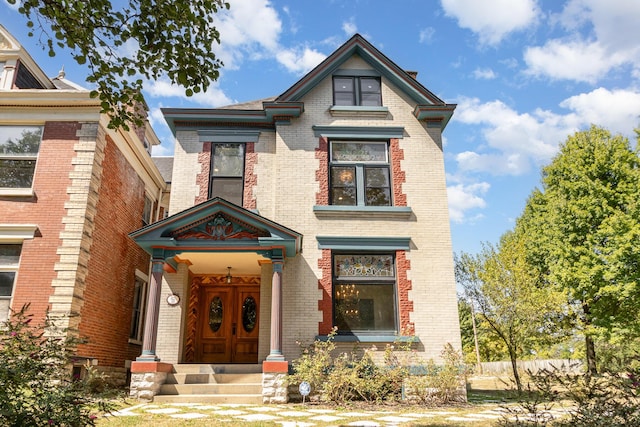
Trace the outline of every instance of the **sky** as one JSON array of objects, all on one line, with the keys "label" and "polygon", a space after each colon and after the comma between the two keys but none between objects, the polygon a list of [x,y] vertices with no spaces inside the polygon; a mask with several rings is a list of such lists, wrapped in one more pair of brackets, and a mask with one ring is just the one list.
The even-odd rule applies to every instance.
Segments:
[{"label": "sky", "polygon": [[[280,95],[354,34],[358,32],[400,67],[418,72],[417,80],[447,103],[458,105],[443,135],[453,248],[455,252],[477,253],[483,242],[497,243],[501,235],[512,228],[533,189],[540,186],[541,168],[551,162],[559,147],[569,136],[594,124],[629,138],[635,147],[635,128],[640,126],[640,0],[631,0],[343,0],[230,0],[231,9],[215,16],[222,43],[215,50],[226,66],[206,93],[187,98],[182,87],[173,86],[165,79],[146,83],[144,95],[149,106],[151,123],[163,144],[154,148],[153,156],[172,155],[174,141],[159,109],[165,107],[212,108]],[[34,38],[27,37],[26,20],[5,0],[0,0],[0,22],[16,37],[48,75],[55,77],[63,66],[67,78],[88,88],[86,68],[78,66],[64,50],[51,59]]]}]

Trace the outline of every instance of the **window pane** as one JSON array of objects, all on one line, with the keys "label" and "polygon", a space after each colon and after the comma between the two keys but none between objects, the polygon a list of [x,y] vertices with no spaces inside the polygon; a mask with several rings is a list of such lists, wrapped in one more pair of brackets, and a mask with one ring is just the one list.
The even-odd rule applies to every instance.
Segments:
[{"label": "window pane", "polygon": [[29,188],[32,186],[32,182],[36,161],[34,160],[18,160],[4,159],[0,158],[0,187],[21,188]]},{"label": "window pane", "polygon": [[336,278],[361,277],[395,277],[393,255],[383,255],[378,254],[374,255],[334,255],[334,270]]},{"label": "window pane", "polygon": [[331,192],[332,202],[333,205],[342,205],[355,206],[357,201],[356,196],[356,188],[355,187],[351,188],[333,188]]},{"label": "window pane", "polygon": [[389,175],[389,169],[385,167],[365,168],[365,203],[369,206],[391,206]]},{"label": "window pane", "polygon": [[335,92],[334,95],[334,105],[341,106],[350,106],[355,105],[355,97],[354,93],[350,92]]},{"label": "window pane", "polygon": [[15,277],[15,272],[10,272],[2,271],[0,274],[0,297],[10,297],[12,294],[13,285]]},{"label": "window pane", "polygon": [[332,141],[332,161],[346,161],[353,162],[357,161],[362,162],[387,162],[387,156],[386,143],[372,143],[344,142]]},{"label": "window pane", "polygon": [[0,265],[18,264],[21,251],[21,244],[4,244],[0,246]]},{"label": "window pane", "polygon": [[242,177],[243,175],[244,157],[244,144],[213,144],[214,155],[213,153],[212,176],[229,176]]},{"label": "window pane", "polygon": [[335,324],[340,332],[363,331],[396,331],[396,306],[393,284],[336,284],[334,294],[334,308]]},{"label": "window pane", "polygon": [[347,78],[334,78],[334,90],[337,92],[353,92],[354,90],[353,78],[349,77],[345,77]]},{"label": "window pane", "polygon": [[213,178],[211,186],[211,197],[220,197],[239,206],[242,206],[243,180],[242,178]]},{"label": "window pane", "polygon": [[355,105],[355,94],[353,78],[334,78],[333,84],[334,86],[334,105]]},{"label": "window pane", "polygon": [[380,81],[375,78],[360,78],[360,96],[361,100],[360,105],[367,106],[378,106],[382,105],[381,98]]},{"label": "window pane", "polygon": [[29,154],[36,156],[38,152],[42,133],[42,128],[38,126],[0,126],[0,157],[4,154]]}]

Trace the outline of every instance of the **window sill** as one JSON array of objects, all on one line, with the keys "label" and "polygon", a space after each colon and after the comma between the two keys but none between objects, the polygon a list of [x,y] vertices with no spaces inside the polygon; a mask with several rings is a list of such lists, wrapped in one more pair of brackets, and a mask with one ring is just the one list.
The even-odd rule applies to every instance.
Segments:
[{"label": "window sill", "polygon": [[344,117],[346,116],[351,117],[353,116],[370,117],[387,118],[389,114],[388,108],[383,106],[337,106],[333,105],[329,110],[330,114],[335,117]]},{"label": "window sill", "polygon": [[410,207],[402,206],[357,206],[317,205],[313,207],[314,214],[319,218],[332,218],[339,219],[343,218],[372,219],[401,219],[405,220],[411,218],[413,213]]},{"label": "window sill", "polygon": [[0,197],[6,197],[27,198],[31,198],[35,196],[34,192],[32,188],[9,188],[5,187],[0,189]]},{"label": "window sill", "polygon": [[[353,333],[355,334],[336,335],[332,338],[334,342],[350,342],[373,343],[420,343],[419,337],[415,336],[403,336],[390,334],[372,335],[361,334]],[[325,335],[317,335],[314,340],[324,342],[328,341],[328,337]]]},{"label": "window sill", "polygon": [[140,346],[144,343],[140,340],[137,340],[129,338],[128,341],[129,344],[137,345],[141,345]]}]

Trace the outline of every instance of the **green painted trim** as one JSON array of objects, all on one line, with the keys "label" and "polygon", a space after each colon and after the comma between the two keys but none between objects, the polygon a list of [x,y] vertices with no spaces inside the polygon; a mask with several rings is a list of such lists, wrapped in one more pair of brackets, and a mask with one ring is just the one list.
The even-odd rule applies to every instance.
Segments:
[{"label": "green painted trim", "polygon": [[[338,342],[352,342],[375,343],[392,343],[396,342],[403,343],[421,343],[419,337],[415,336],[403,336],[390,334],[368,335],[355,333],[348,335],[341,335],[339,334],[334,336],[333,341]],[[316,335],[315,340],[318,341],[324,342],[328,341],[328,337],[325,335]]]},{"label": "green painted trim", "polygon": [[409,251],[411,248],[411,237],[400,237],[370,236],[363,237],[359,236],[315,236],[318,243],[318,249],[349,250],[374,250],[378,251],[385,250],[402,250]]},{"label": "green painted trim", "polygon": [[257,142],[260,135],[260,130],[232,129],[220,129],[216,130],[199,130],[197,131],[200,142],[229,143],[236,143]]},{"label": "green painted trim", "polygon": [[413,214],[412,208],[404,206],[353,206],[331,205],[315,205],[312,210],[317,217],[338,218],[363,218],[372,219],[370,218],[381,219],[388,218],[410,220]]},{"label": "green painted trim", "polygon": [[417,105],[414,110],[413,113],[416,118],[421,121],[426,121],[429,127],[430,122],[437,122],[439,127],[443,130],[449,122],[457,105],[455,104],[446,104],[444,105]]},{"label": "green painted trim", "polygon": [[404,127],[379,127],[357,126],[333,126],[313,125],[312,128],[316,137],[341,138],[356,138],[360,139],[364,138],[379,139],[383,139],[396,138],[400,139],[404,137]]},{"label": "green painted trim", "polygon": [[376,70],[372,69],[336,69],[332,74],[333,76],[344,77],[380,77],[381,73]]},{"label": "green painted trim", "polygon": [[339,106],[333,105],[335,106],[331,106],[329,110],[332,115],[376,115],[385,116],[389,114],[389,109],[385,106],[345,106],[341,105]]}]

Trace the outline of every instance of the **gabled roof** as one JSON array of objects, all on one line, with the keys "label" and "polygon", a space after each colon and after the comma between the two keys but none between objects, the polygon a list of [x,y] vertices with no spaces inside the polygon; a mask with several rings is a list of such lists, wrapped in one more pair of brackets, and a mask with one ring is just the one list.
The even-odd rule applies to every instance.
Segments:
[{"label": "gabled roof", "polygon": [[216,197],[128,234],[141,247],[152,256],[167,259],[183,252],[212,252],[216,251],[257,252],[269,257],[273,256],[292,257],[301,251],[302,235],[290,229],[253,212],[238,206],[221,198]]},{"label": "gabled roof", "polygon": [[443,130],[451,117],[456,106],[455,104],[447,104],[421,84],[410,74],[397,65],[360,35],[356,34],[341,46],[321,63],[278,97],[238,104],[215,109],[197,109],[163,108],[162,111],[169,126],[175,135],[176,128],[184,127],[200,129],[241,126],[245,125],[257,128],[274,128],[277,123],[286,124],[291,118],[300,116],[304,110],[303,97],[325,78],[329,77],[354,55],[358,55],[374,69],[408,95],[416,104],[413,114],[419,120],[439,122]]},{"label": "gabled roof", "polygon": [[416,80],[408,73],[396,64],[359,34],[356,34],[341,46],[316,67],[277,98],[275,102],[285,102],[298,101],[321,81],[330,75],[355,54],[357,54],[373,68],[409,95],[417,104],[446,105],[445,103]]}]

